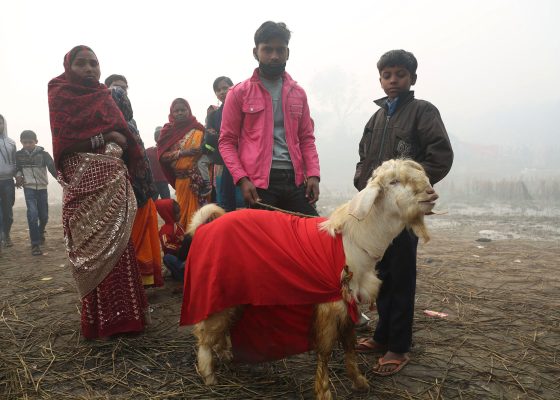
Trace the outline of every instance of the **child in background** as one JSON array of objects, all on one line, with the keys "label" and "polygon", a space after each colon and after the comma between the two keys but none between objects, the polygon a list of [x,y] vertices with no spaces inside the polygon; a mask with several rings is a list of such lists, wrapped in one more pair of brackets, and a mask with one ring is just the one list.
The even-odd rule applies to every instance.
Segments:
[{"label": "child in background", "polygon": [[23,187],[25,199],[27,207],[27,218],[32,249],[31,253],[35,256],[42,255],[42,251],[40,247],[45,241],[45,230],[48,220],[48,196],[47,187],[48,183],[47,170],[56,179],[56,171],[52,157],[41,146],[37,146],[38,141],[35,132],[30,130],[26,130],[21,133],[20,138],[23,148],[16,153],[16,186],[19,188]]},{"label": "child in background", "polygon": [[155,202],[158,213],[165,222],[159,231],[159,236],[163,252],[164,252],[163,262],[170,272],[174,280],[182,281],[184,274],[184,266],[186,257],[191,240],[190,236],[186,235],[184,227],[179,223],[181,212],[179,204],[174,199],[160,199]]}]

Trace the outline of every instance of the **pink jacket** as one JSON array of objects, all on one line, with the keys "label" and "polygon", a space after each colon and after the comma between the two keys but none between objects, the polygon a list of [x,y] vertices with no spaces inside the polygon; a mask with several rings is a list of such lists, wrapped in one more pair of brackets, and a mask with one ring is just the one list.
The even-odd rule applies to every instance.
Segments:
[{"label": "pink jacket", "polygon": [[[273,108],[271,96],[260,80],[257,67],[251,78],[236,85],[230,89],[224,106],[219,139],[219,150],[227,167],[231,173],[235,183],[246,175],[257,188],[268,189],[273,150]],[[319,160],[315,144],[314,129],[305,92],[288,74],[283,73],[282,102],[286,139],[295,174],[296,185],[302,184],[306,177],[315,176],[320,178]]]}]

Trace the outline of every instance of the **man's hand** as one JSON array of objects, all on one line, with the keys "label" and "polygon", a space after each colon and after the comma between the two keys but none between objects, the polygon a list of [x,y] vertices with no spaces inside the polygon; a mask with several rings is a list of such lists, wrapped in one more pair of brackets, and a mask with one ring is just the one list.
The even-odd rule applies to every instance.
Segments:
[{"label": "man's hand", "polygon": [[250,181],[248,177],[244,177],[240,179],[239,184],[244,200],[248,205],[253,206],[256,202],[260,201],[256,188],[252,182]]},{"label": "man's hand", "polygon": [[312,176],[307,179],[306,186],[306,190],[305,195],[308,200],[309,203],[312,204],[316,203],[318,201],[319,197],[320,190],[319,189],[319,179],[316,177]]}]

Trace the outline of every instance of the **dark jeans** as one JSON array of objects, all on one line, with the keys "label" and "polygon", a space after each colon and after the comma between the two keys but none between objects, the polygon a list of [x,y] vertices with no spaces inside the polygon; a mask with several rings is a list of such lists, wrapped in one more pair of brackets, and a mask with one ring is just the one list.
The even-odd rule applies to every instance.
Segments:
[{"label": "dark jeans", "polygon": [[41,238],[44,233],[48,220],[48,194],[47,189],[36,190],[29,188],[24,188],[24,194],[27,207],[27,216],[31,245],[33,246],[41,244]]},{"label": "dark jeans", "polygon": [[10,235],[11,228],[13,221],[13,207],[15,200],[15,184],[13,179],[9,179],[7,180],[0,180],[0,236],[6,237]]},{"label": "dark jeans", "polygon": [[171,273],[173,279],[179,281],[184,281],[185,261],[180,260],[175,256],[170,254],[166,254],[163,258],[164,265],[166,266]]},{"label": "dark jeans", "polygon": [[170,198],[170,192],[169,188],[168,183],[167,181],[161,182],[155,182],[156,187],[158,191],[159,195],[161,199],[165,199]]},{"label": "dark jeans", "polygon": [[409,351],[412,341],[412,330],[414,311],[416,280],[416,261],[418,238],[411,232],[405,229],[394,240],[385,253],[381,261],[377,264],[378,276],[383,282],[376,302],[379,318],[373,339],[378,343],[388,345],[388,350],[398,353],[405,353]]},{"label": "dark jeans", "polygon": [[224,164],[221,179],[220,190],[222,206],[226,212],[232,211],[236,210],[236,187],[234,183],[233,178],[227,167]]},{"label": "dark jeans", "polygon": [[[314,206],[309,203],[305,196],[305,185],[295,186],[295,175],[293,170],[275,169],[271,169],[269,185],[268,189],[264,189],[256,188],[262,203],[277,207],[288,211],[292,211],[314,216],[319,216]],[[253,208],[263,208],[258,205]]]}]

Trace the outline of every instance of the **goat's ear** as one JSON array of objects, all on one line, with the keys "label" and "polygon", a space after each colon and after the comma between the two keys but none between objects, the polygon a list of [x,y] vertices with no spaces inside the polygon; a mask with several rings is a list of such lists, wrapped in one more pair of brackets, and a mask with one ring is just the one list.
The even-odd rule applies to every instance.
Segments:
[{"label": "goat's ear", "polygon": [[349,214],[355,218],[360,221],[364,219],[368,214],[372,208],[374,203],[376,199],[380,193],[380,188],[377,186],[369,185],[354,196],[350,201],[348,210]]}]

